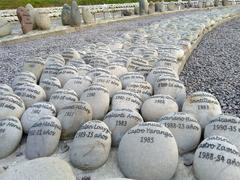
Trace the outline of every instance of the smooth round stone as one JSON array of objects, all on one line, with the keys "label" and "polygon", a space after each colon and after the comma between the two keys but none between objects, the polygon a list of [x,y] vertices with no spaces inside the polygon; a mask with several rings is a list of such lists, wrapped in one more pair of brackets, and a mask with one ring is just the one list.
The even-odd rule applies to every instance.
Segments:
[{"label": "smooth round stone", "polygon": [[141,96],[142,101],[144,101],[150,97],[153,93],[153,89],[151,85],[151,84],[146,81],[142,81],[144,82],[136,82],[129,84],[126,88],[126,90],[136,93]]},{"label": "smooth round stone", "polygon": [[186,98],[186,89],[182,81],[179,80],[175,78],[165,76],[161,76],[155,81],[154,88],[154,94],[160,94],[169,95],[175,99],[179,107],[179,109],[181,109],[184,102],[185,102]]},{"label": "smooth round stone", "polygon": [[38,122],[41,117],[49,115],[54,116],[56,116],[56,110],[52,103],[46,102],[38,102],[29,107],[23,114],[21,118],[21,122],[23,127],[24,132],[27,133],[28,133],[28,130],[37,122]]},{"label": "smooth round stone", "polygon": [[86,75],[90,77],[90,78],[94,80],[95,77],[101,75],[110,74],[110,71],[106,69],[100,68],[94,68],[90,70]]},{"label": "smooth round stone", "polygon": [[187,98],[183,105],[182,111],[185,112],[193,114],[196,117],[200,124],[202,128],[206,128],[205,127],[209,122],[212,119],[216,116],[222,114],[221,108],[220,104],[214,95],[211,94],[206,92],[199,91],[194,93],[188,97]]},{"label": "smooth round stone", "polygon": [[109,92],[104,86],[98,85],[92,85],[85,89],[81,96],[80,100],[86,101],[86,102],[90,104],[92,108],[93,114],[92,118],[102,120],[107,112],[109,108],[110,99]]},{"label": "smooth round stone", "polygon": [[65,64],[68,65],[73,66],[77,68],[78,70],[78,68],[83,66],[84,64],[85,66],[85,62],[81,59],[71,59]]},{"label": "smooth round stone", "polygon": [[62,54],[62,55],[66,62],[67,62],[72,59],[80,59],[80,55],[77,50],[76,50],[72,48],[69,48],[65,50]]},{"label": "smooth round stone", "polygon": [[14,89],[15,94],[17,95],[23,100],[26,107],[29,107],[35,103],[39,102],[44,101],[46,100],[46,96],[45,92],[42,87],[41,87],[38,85],[30,83],[26,83],[19,86]]},{"label": "smooth round stone", "polygon": [[40,12],[40,10],[36,10],[35,13],[35,19],[34,19],[36,24],[38,28],[38,29],[43,30],[49,30],[51,27],[51,21],[49,16],[48,13],[44,12]]},{"label": "smooth round stone", "polygon": [[189,152],[195,149],[199,143],[201,136],[201,127],[196,118],[189,114],[182,112],[176,112],[174,113],[170,113],[161,117],[159,120],[159,122],[169,129],[172,133],[174,136],[178,146],[179,153],[181,154]]},{"label": "smooth round stone", "polygon": [[9,93],[13,93],[13,89],[9,86],[6,84],[4,84],[0,83],[0,95],[9,94]]},{"label": "smooth round stone", "polygon": [[51,116],[43,116],[29,129],[27,138],[25,154],[28,159],[32,159],[42,157],[49,156],[54,153],[58,145],[60,139],[61,131],[61,124],[59,120],[55,117]]},{"label": "smooth round stone", "polygon": [[106,68],[111,72],[109,73],[118,77],[122,76],[122,75],[127,73],[128,72],[127,68],[119,65],[111,65]]},{"label": "smooth round stone", "polygon": [[136,93],[126,90],[122,90],[117,92],[116,92],[112,98],[111,107],[113,109],[130,109],[138,111],[141,107],[143,102],[142,101],[141,96]]},{"label": "smooth round stone", "polygon": [[111,111],[104,117],[104,121],[109,128],[111,132],[112,138],[112,146],[118,146],[120,142],[123,135],[130,129],[136,125],[142,122],[143,122],[143,120],[140,114],[137,112],[133,110],[129,109],[115,109]]},{"label": "smooth round stone", "polygon": [[82,67],[78,67],[78,75],[81,76],[85,76],[89,71],[93,69],[93,67],[89,65],[85,64],[85,65],[80,66]]},{"label": "smooth round stone", "polygon": [[99,84],[103,86],[107,89],[109,90],[110,97],[112,97],[117,91],[122,90],[122,84],[119,78],[113,75],[109,75],[105,74],[107,75],[100,75],[96,77],[95,78],[93,82],[93,84]]},{"label": "smooth round stone", "polygon": [[120,77],[120,79],[122,83],[122,85],[124,89],[130,84],[136,82],[141,82],[145,81],[145,77],[139,73],[137,72],[129,72],[125,74]]},{"label": "smooth round stone", "polygon": [[23,100],[18,96],[14,94],[10,93],[7,93],[3,95],[0,95],[0,118],[4,118],[10,116],[14,116],[18,118],[20,118],[25,110],[25,105]]},{"label": "smooth round stone", "polygon": [[57,90],[61,89],[61,82],[56,78],[54,77],[50,77],[52,78],[42,80],[39,85],[43,88],[46,94],[46,99],[49,100],[52,94],[56,92]]},{"label": "smooth round stone", "polygon": [[102,57],[96,57],[90,61],[89,64],[90,65],[95,68],[106,68],[109,64],[109,62],[106,58]]},{"label": "smooth round stone", "polygon": [[0,19],[0,37],[7,36],[5,35],[10,35],[12,30],[11,24],[5,19],[1,18]]},{"label": "smooth round stone", "polygon": [[178,72],[178,67],[177,60],[173,58],[162,58],[156,62],[155,65],[156,67],[167,68],[174,70],[174,72]]},{"label": "smooth round stone", "polygon": [[109,129],[105,123],[101,121],[97,120],[93,120],[86,123],[82,126],[75,136],[70,148],[70,160],[72,164],[76,167],[84,170],[91,169],[95,169],[101,166],[107,161],[109,154],[111,146],[111,133]]},{"label": "smooth round stone", "polygon": [[58,74],[61,68],[62,70],[63,66],[63,65],[59,63],[53,63],[55,64],[50,64],[46,66],[45,64],[45,67],[42,73],[40,80],[40,82],[46,79],[50,79],[52,77],[57,77]]},{"label": "smooth round stone", "polygon": [[152,96],[145,101],[144,102],[141,108],[141,113],[144,120],[145,121],[158,121],[159,118],[169,113],[174,112],[178,112],[178,106],[174,99],[171,96],[167,95],[155,95],[153,96]]},{"label": "smooth round stone", "polygon": [[225,180],[230,178],[232,180],[239,180],[240,176],[240,168],[239,170],[240,163],[240,159],[239,152],[236,146],[231,143],[227,138],[219,136],[211,136],[202,141],[198,147],[198,148],[195,153],[193,164],[193,167],[196,178],[200,180],[211,180],[215,179],[220,180]]},{"label": "smooth round stone", "polygon": [[37,83],[37,79],[35,75],[31,72],[20,72],[18,73],[17,73],[13,80],[12,85],[13,89],[21,84],[26,83],[31,83],[35,84]]},{"label": "smooth round stone", "polygon": [[7,169],[4,173],[0,174],[0,179],[11,180],[41,180],[76,180],[76,178],[74,174],[70,165],[65,161],[56,157],[42,157],[44,158],[39,158],[29,161],[25,161],[18,164],[12,167]]},{"label": "smooth round stone", "polygon": [[71,89],[75,91],[79,97],[81,96],[85,89],[87,89],[92,83],[92,81],[90,77],[86,76],[79,76],[72,78],[68,80],[65,84],[63,88],[66,89]]},{"label": "smooth round stone", "polygon": [[159,76],[168,76],[173,77],[179,79],[179,78],[176,72],[171,69],[167,68],[155,67],[157,68],[155,68],[150,72],[146,78],[147,81],[154,87],[155,82]]},{"label": "smooth round stone", "polygon": [[50,55],[47,57],[46,64],[47,65],[59,63],[60,64],[65,65],[65,60],[61,54],[54,54]]},{"label": "smooth round stone", "polygon": [[148,179],[155,180],[170,180],[174,174],[176,170],[178,162],[178,151],[176,142],[174,137],[170,130],[158,123],[154,122],[145,122],[137,125],[132,128],[123,136],[118,149],[118,162],[121,170],[126,177],[135,179],[144,180]]},{"label": "smooth round stone", "polygon": [[87,102],[83,101],[72,102],[69,106],[66,106],[60,110],[57,117],[60,121],[62,126],[62,130],[61,139],[69,139],[73,138],[75,134],[85,122],[92,120],[92,109],[90,105]]},{"label": "smooth round stone", "polygon": [[234,116],[221,114],[215,117],[205,126],[204,137],[206,138],[214,135],[221,136],[228,138],[239,150],[240,148],[240,141],[239,143],[240,136],[239,131],[240,133],[240,118]]},{"label": "smooth round stone", "polygon": [[78,71],[76,67],[72,66],[65,66],[61,68],[58,73],[57,77],[60,81],[62,85],[63,86],[64,86],[66,82],[70,79],[78,76]]},{"label": "smooth round stone", "polygon": [[51,95],[49,102],[51,102],[55,107],[58,113],[63,107],[68,106],[73,102],[78,101],[78,97],[75,91],[74,91],[70,89],[60,89],[56,91],[56,92]]},{"label": "smooth round stone", "polygon": [[0,142],[1,140],[0,147],[0,159],[3,158],[7,157],[10,154],[16,149],[20,142],[22,137],[22,127],[21,123],[18,118],[11,116],[0,119]]},{"label": "smooth round stone", "polygon": [[43,58],[37,57],[35,58],[31,58],[24,61],[23,70],[24,71],[30,72],[34,74],[35,75],[37,80],[39,79],[43,70],[45,64],[45,60],[41,59]]}]

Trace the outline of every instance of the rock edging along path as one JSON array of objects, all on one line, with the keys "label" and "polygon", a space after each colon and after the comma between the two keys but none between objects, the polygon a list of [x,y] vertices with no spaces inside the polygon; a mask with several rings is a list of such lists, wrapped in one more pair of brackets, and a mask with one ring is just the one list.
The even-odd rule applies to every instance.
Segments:
[{"label": "rock edging along path", "polygon": [[216,96],[221,102],[222,108],[225,113],[233,113],[240,117],[240,72],[239,74],[240,63],[239,59],[240,53],[239,45],[240,41],[240,29],[239,22],[240,24],[240,19],[236,19],[225,23],[213,31],[208,33],[202,40],[197,48],[193,52],[186,64],[184,69],[181,74],[180,77],[184,83],[187,88],[187,92],[190,94],[201,89],[201,90],[208,91]]},{"label": "rock edging along path", "polygon": [[[131,77],[131,73],[136,73],[135,81],[145,79],[143,75],[148,70],[162,63],[167,59],[173,63],[172,76],[177,77],[177,71],[182,68],[188,55],[201,37],[205,33],[214,26],[238,14],[239,12],[239,7],[229,7],[231,8],[216,9],[193,12],[184,12],[177,14],[172,14],[146,19],[143,23],[142,19],[129,22],[123,22],[107,26],[98,27],[77,33],[68,34],[64,36],[52,37],[44,39],[11,45],[2,46],[0,50],[0,58],[2,62],[1,74],[2,82],[10,84],[12,78],[22,65],[24,60],[30,60],[34,57],[38,56],[44,59],[55,53],[61,53],[66,59],[60,59],[56,54],[54,59],[65,64],[65,60],[69,63],[69,55],[77,59],[78,63],[89,64],[95,67],[106,66],[112,64],[118,65],[127,61],[125,57],[132,58],[127,71],[138,71],[136,72],[123,72],[125,77]],[[117,162],[116,148],[112,148],[108,160],[102,167],[90,172],[73,168],[76,176],[80,179],[105,179],[111,177],[124,177],[119,168]],[[0,161],[0,165],[5,168],[0,168],[0,176],[3,169],[12,168],[11,166],[26,161],[25,150],[26,144],[23,140],[18,149],[9,156]],[[178,166],[173,178],[174,180],[185,179],[195,179],[192,170],[191,161],[188,163],[189,167],[185,166],[186,162],[183,162],[184,157],[180,157],[177,165],[177,157],[174,158],[174,168]],[[60,141],[57,150],[54,155],[68,162],[70,161],[68,148],[73,143],[71,141]],[[100,85],[96,84],[90,87],[88,91],[98,90],[98,92],[103,98],[98,101],[102,104],[106,98],[104,98],[108,91]],[[39,87],[33,84],[36,79],[32,73],[22,74],[22,82],[31,80],[33,83],[27,84],[33,86],[33,92],[37,92]],[[61,92],[67,94],[74,100],[76,93],[72,93],[71,90],[58,90],[55,97]],[[136,96],[131,106],[135,109],[139,109],[139,103],[141,97]],[[173,98],[169,96],[163,96],[158,100],[164,99],[173,102]],[[67,66],[69,72],[75,72],[77,67],[72,67]],[[24,87],[17,89],[19,95],[23,94]],[[118,100],[119,103],[112,101],[112,105],[116,103],[120,108],[124,105]],[[91,53],[95,53],[96,63],[90,57]],[[79,51],[69,50],[64,52],[64,49],[72,47]],[[133,69],[137,66],[143,66],[149,69]],[[90,70],[88,75],[94,78],[94,71]],[[120,93],[127,95],[132,94],[122,90]],[[150,106],[145,105],[152,108],[153,101],[150,97]],[[57,100],[54,102],[54,97],[49,100],[57,105]],[[62,82],[66,76],[58,77]],[[177,104],[174,102],[174,112],[176,109]],[[50,62],[51,58],[48,58],[46,65]],[[38,59],[37,63],[41,64],[42,60]],[[122,76],[121,81],[127,83]],[[173,64],[178,60],[177,67]],[[163,129],[160,125],[156,129]],[[55,143],[59,137],[53,139]],[[99,107],[94,107],[93,112]],[[62,100],[58,104],[64,104]],[[138,156],[134,161],[138,162]],[[34,135],[33,130],[29,133]],[[172,169],[170,174],[175,173]],[[109,72],[106,70],[102,69],[101,71]],[[154,110],[158,109],[153,105]],[[109,59],[104,59],[106,55]],[[73,58],[72,63],[76,63]],[[25,97],[24,101],[29,101]],[[85,97],[90,103],[89,98]],[[148,52],[142,54],[142,51]],[[55,129],[59,131],[60,127]],[[150,84],[151,78],[148,79]],[[116,56],[120,54],[122,57]],[[39,128],[36,124],[35,128]],[[106,161],[105,157],[102,161]],[[110,77],[105,74],[105,77]],[[20,81],[20,74],[18,78]],[[174,146],[176,150],[176,143]]]}]

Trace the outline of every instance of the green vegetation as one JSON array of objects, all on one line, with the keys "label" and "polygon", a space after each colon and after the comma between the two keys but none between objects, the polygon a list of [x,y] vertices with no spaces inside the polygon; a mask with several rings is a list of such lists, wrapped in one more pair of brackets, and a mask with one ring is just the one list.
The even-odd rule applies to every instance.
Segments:
[{"label": "green vegetation", "polygon": [[[59,6],[63,6],[64,3],[69,3],[72,1],[70,0],[0,0],[0,9],[12,9],[16,8],[20,6],[24,6],[28,3],[30,3],[34,6],[32,7],[48,7]],[[81,5],[85,5],[102,4],[108,4],[123,3],[127,3],[136,2],[139,0],[78,0],[78,4]]]}]

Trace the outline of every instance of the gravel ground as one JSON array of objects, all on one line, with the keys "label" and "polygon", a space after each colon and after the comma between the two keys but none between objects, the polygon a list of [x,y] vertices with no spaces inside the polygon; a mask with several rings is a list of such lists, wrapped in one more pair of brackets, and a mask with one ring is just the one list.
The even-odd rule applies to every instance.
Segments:
[{"label": "gravel ground", "polygon": [[187,89],[188,94],[195,92],[200,90],[209,92],[215,95],[221,103],[224,114],[225,113],[235,114],[236,116],[240,117],[240,51],[240,19],[236,19],[226,23],[215,30],[207,34],[203,39],[199,45],[197,49],[194,50],[187,63],[180,77],[184,82]]}]

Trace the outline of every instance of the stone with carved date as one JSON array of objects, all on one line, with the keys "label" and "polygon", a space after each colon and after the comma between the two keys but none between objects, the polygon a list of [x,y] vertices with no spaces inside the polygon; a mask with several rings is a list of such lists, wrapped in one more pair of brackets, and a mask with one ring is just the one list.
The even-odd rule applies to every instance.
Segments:
[{"label": "stone with carved date", "polygon": [[178,162],[178,150],[176,142],[174,137],[170,130],[163,125],[159,123],[153,122],[145,122],[137,125],[127,131],[120,142],[118,150],[118,162],[121,170],[126,177],[134,179],[144,180],[148,179],[155,180],[170,180],[174,174],[176,170]]},{"label": "stone with carved date", "polygon": [[25,152],[26,156],[28,159],[32,159],[42,157],[49,156],[54,153],[58,145],[60,139],[61,131],[61,124],[59,120],[55,117],[51,116],[43,116],[29,129],[27,139],[26,147]]},{"label": "stone with carved date", "polygon": [[67,66],[62,67],[59,71],[57,77],[60,81],[62,85],[63,86],[64,86],[66,82],[70,79],[78,76],[78,71],[76,67],[67,65]]},{"label": "stone with carved date", "polygon": [[52,94],[56,92],[57,90],[61,89],[61,82],[55,77],[50,77],[49,79],[45,79],[41,81],[40,81],[39,85],[43,88],[46,94],[46,99],[49,100]]},{"label": "stone with carved date", "polygon": [[9,94],[9,93],[13,93],[13,89],[8,85],[6,84],[0,83],[0,95]]},{"label": "stone with carved date", "polygon": [[[190,114],[182,112],[176,112],[174,113],[170,113],[166,115],[161,117],[159,120],[160,123],[164,125],[171,131],[175,138],[178,146],[179,153],[181,154],[189,152],[194,149],[196,148],[199,143],[201,135],[201,127],[196,118]],[[191,136],[188,135],[191,134]]]},{"label": "stone with carved date", "polygon": [[39,80],[39,79],[41,75],[45,64],[45,60],[43,60],[43,59],[39,57],[34,57],[36,58],[30,58],[24,61],[23,70],[24,71],[30,72],[34,74],[35,75],[37,80]]},{"label": "stone with carved date", "polygon": [[193,167],[195,175],[198,180],[211,180],[215,179],[220,180],[224,180],[228,179],[235,180],[239,180],[240,178],[240,160],[239,151],[236,146],[231,143],[227,138],[220,136],[210,136],[203,141],[201,142],[196,151],[194,156]]},{"label": "stone with carved date", "polygon": [[76,134],[70,148],[70,160],[73,165],[78,168],[85,170],[90,170],[95,169],[101,166],[107,161],[109,154],[111,146],[111,133],[108,127],[104,122],[97,120],[92,120],[94,121],[89,121],[82,126]]},{"label": "stone with carved date", "polygon": [[13,89],[21,84],[27,83],[31,83],[35,84],[37,83],[37,79],[35,75],[31,72],[25,71],[17,73],[16,74],[12,82],[12,87]]},{"label": "stone with carved date", "polygon": [[22,126],[20,121],[18,118],[11,116],[8,117],[0,119],[0,159],[3,158],[7,157],[10,154],[16,149],[19,144],[21,140],[23,131],[22,130]]}]

